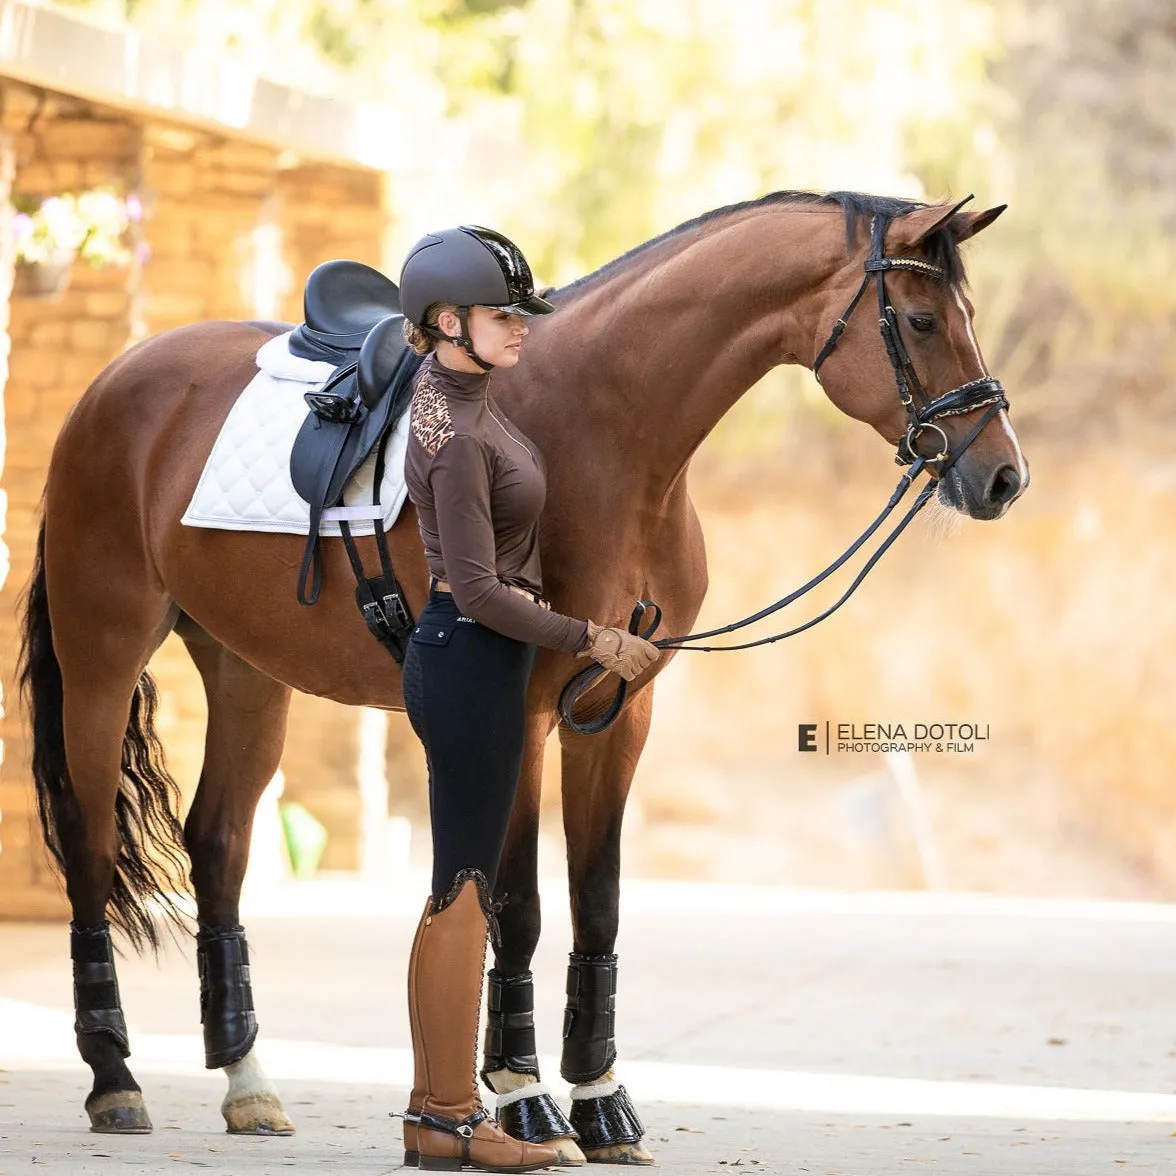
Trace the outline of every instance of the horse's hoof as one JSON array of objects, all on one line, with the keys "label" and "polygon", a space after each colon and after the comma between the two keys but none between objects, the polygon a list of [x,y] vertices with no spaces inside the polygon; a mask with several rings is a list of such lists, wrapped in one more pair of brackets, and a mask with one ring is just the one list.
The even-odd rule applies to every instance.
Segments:
[{"label": "horse's hoof", "polygon": [[651,1153],[639,1142],[635,1142],[588,1150],[584,1152],[587,1163],[647,1166],[655,1162]]},{"label": "horse's hoof", "polygon": [[275,1095],[255,1094],[222,1104],[222,1113],[225,1119],[228,1133],[235,1134],[273,1136],[289,1136],[295,1134],[295,1126],[285,1112],[279,1099]]},{"label": "horse's hoof", "polygon": [[577,1142],[569,1136],[553,1138],[543,1141],[544,1145],[555,1149],[558,1156],[557,1163],[562,1166],[583,1166],[587,1161],[584,1153],[580,1148]]},{"label": "horse's hoof", "polygon": [[611,1079],[593,1086],[573,1087],[570,1120],[588,1162],[623,1164],[652,1164],[652,1156],[641,1144],[645,1128],[623,1085]]},{"label": "horse's hoof", "polygon": [[514,1138],[553,1147],[559,1155],[558,1163],[569,1166],[581,1166],[586,1162],[574,1129],[568,1118],[554,1100],[545,1084],[531,1080],[511,1091],[498,1096],[497,1119],[502,1130]]},{"label": "horse's hoof", "polygon": [[114,1091],[87,1101],[86,1108],[91,1124],[90,1130],[95,1133],[122,1134],[148,1134],[153,1128],[141,1093],[137,1091]]}]

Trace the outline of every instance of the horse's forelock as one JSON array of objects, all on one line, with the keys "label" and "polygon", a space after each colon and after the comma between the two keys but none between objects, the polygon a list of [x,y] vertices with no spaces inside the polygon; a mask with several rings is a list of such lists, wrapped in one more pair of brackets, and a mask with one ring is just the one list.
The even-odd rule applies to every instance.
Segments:
[{"label": "horse's forelock", "polygon": [[[859,230],[864,227],[868,233],[870,219],[880,215],[892,219],[899,219],[929,205],[925,203],[907,199],[844,191],[825,193],[824,201],[838,204],[843,210],[845,221],[847,248],[850,252],[854,251]],[[963,217],[953,217],[944,227],[928,235],[922,243],[927,260],[942,270],[949,285],[963,285],[967,280],[960,249],[958,235],[966,223]]]}]

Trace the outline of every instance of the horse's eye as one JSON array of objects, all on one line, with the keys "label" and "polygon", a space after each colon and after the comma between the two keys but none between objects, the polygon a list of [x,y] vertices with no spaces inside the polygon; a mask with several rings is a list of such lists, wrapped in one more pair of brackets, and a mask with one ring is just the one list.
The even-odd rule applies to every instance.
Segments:
[{"label": "horse's eye", "polygon": [[926,315],[909,315],[908,321],[913,330],[919,333],[932,333],[936,328],[936,321],[932,316]]}]

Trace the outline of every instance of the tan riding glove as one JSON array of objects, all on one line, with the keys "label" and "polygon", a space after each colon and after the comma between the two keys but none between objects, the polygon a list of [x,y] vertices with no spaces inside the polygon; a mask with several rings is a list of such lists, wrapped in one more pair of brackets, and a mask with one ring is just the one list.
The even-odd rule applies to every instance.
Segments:
[{"label": "tan riding glove", "polygon": [[600,626],[587,620],[589,647],[576,655],[580,657],[591,657],[606,669],[618,673],[626,682],[634,679],[661,657],[661,650],[650,642],[621,628]]}]

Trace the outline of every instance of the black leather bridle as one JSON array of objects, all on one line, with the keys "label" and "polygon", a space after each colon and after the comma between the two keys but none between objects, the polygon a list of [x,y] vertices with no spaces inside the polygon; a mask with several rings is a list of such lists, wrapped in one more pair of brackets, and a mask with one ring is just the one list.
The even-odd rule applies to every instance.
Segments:
[{"label": "black leather bridle", "polygon": [[988,411],[954,455],[958,457],[997,413],[1009,407],[1004,388],[998,380],[986,375],[968,382],[934,399],[928,398],[898,328],[896,313],[886,295],[885,276],[888,270],[906,269],[946,282],[947,276],[942,269],[921,258],[884,256],[885,235],[891,218],[877,215],[871,224],[871,244],[861,285],[846,309],[835,323],[827,340],[814,361],[812,369],[819,382],[821,367],[835,349],[850,317],[867,291],[871,280],[876,281],[880,331],[896,380],[898,395],[908,417],[908,432],[898,443],[897,464],[910,464],[919,455],[916,446],[920,435],[928,430],[939,434],[939,452],[927,462],[943,461],[952,453],[945,431],[935,422],[944,417],[965,414],[987,406]]},{"label": "black leather bridle", "polygon": [[[739,621],[708,631],[653,641],[657,647],[702,652],[733,651],[774,643],[805,631],[828,617],[850,598],[888,548],[928,502],[941,479],[990,422],[1008,403],[1002,384],[991,376],[978,377],[932,400],[925,392],[898,328],[897,315],[885,292],[886,271],[905,269],[945,282],[948,277],[942,269],[919,257],[884,257],[884,239],[891,217],[879,215],[872,220],[870,249],[862,282],[848,306],[835,323],[812,368],[819,381],[819,369],[834,349],[873,280],[877,288],[880,332],[896,379],[898,395],[908,417],[908,432],[899,440],[895,462],[908,467],[885,508],[862,534],[835,561],[806,584],[771,605]],[[889,517],[924,468],[932,475],[903,517],[872,554],[842,596],[821,614],[790,630],[753,641],[733,645],[715,646],[691,644],[734,632],[770,616],[808,593],[851,558]],[[622,680],[610,705],[596,718],[581,722],[572,715],[578,699],[607,672],[597,663],[577,673],[561,691],[558,707],[562,721],[577,734],[596,734],[608,728],[619,715],[627,695],[628,683]],[[660,624],[662,613],[658,604],[644,599],[635,606],[628,625],[629,631],[650,640]],[[953,448],[937,420],[982,409],[988,409],[960,444]],[[938,453],[930,457],[919,454],[917,447],[921,434],[932,430],[939,435]],[[653,621],[642,630],[641,624],[650,609]]]}]

